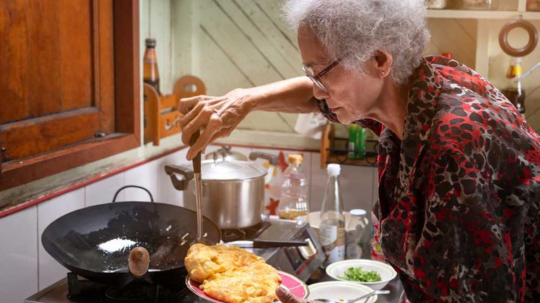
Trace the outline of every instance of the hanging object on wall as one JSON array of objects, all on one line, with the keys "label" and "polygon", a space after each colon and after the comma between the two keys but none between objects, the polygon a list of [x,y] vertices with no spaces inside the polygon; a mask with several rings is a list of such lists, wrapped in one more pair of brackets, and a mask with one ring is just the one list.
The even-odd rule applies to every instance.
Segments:
[{"label": "hanging object on wall", "polygon": [[[511,21],[504,25],[499,34],[499,43],[503,51],[510,56],[513,57],[511,64],[508,69],[506,76],[508,83],[505,88],[501,91],[518,110],[521,114],[525,114],[525,91],[522,87],[522,81],[535,69],[540,65],[540,63],[537,64],[526,73],[523,75],[523,69],[521,65],[522,58],[533,52],[537,46],[539,38],[538,32],[536,28],[531,22],[521,19],[517,19]],[[528,33],[529,39],[525,46],[518,48],[511,46],[509,42],[509,33],[516,28],[520,28],[524,30]]]}]

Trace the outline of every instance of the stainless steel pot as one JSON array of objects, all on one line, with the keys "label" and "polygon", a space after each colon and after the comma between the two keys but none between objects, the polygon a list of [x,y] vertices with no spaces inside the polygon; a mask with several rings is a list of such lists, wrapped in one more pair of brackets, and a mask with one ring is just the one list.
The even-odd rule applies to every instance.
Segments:
[{"label": "stainless steel pot", "polygon": [[[222,229],[236,229],[250,227],[261,223],[261,213],[264,202],[264,189],[267,170],[253,163],[242,161],[218,159],[203,161],[201,170],[202,180],[202,197],[203,215],[211,219]],[[189,191],[188,186],[193,177],[193,171],[191,166],[166,165],[165,170],[171,178],[173,184],[176,189]],[[258,157],[267,159],[274,164],[278,160],[275,156],[258,153],[249,157],[252,158]]]}]

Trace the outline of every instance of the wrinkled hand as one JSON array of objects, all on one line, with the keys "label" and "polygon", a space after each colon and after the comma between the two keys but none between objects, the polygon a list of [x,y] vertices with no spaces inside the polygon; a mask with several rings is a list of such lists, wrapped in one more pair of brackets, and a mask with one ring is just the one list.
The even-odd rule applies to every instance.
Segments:
[{"label": "wrinkled hand", "polygon": [[279,300],[283,303],[321,303],[317,301],[310,301],[305,299],[301,299],[297,297],[296,297],[282,287],[278,287],[276,291],[276,295],[277,295]]},{"label": "wrinkled hand", "polygon": [[179,120],[182,131],[182,140],[184,144],[189,145],[192,136],[197,130],[204,129],[197,142],[188,150],[187,159],[190,160],[194,158],[198,152],[205,149],[207,145],[219,138],[228,136],[245,117],[251,110],[253,106],[251,98],[247,90],[241,89],[236,89],[221,97],[203,96],[181,99],[179,103],[179,110],[184,116]]}]

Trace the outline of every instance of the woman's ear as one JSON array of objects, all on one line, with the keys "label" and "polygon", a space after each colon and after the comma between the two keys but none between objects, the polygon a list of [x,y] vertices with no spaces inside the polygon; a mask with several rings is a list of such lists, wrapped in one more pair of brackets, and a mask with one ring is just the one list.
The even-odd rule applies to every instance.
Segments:
[{"label": "woman's ear", "polygon": [[393,62],[393,58],[391,54],[387,51],[385,50],[379,50],[375,52],[374,57],[376,72],[378,76],[378,77],[383,78],[387,76],[390,72]]}]

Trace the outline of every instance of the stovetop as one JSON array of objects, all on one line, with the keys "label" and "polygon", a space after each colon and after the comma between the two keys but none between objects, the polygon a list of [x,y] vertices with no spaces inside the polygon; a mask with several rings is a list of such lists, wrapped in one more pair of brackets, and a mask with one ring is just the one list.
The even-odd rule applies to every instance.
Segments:
[{"label": "stovetop", "polygon": [[[59,303],[70,302],[90,303],[99,302],[158,303],[209,302],[200,298],[187,289],[184,283],[184,278],[178,277],[179,284],[174,286],[161,286],[140,284],[133,287],[121,298],[117,298],[118,290],[105,285],[86,280],[82,281],[75,274],[68,274],[68,276],[24,301],[28,303],[53,302]],[[295,247],[281,248],[252,249],[253,253],[262,257],[271,265],[277,269],[294,275],[305,281],[312,275],[323,262],[324,256],[316,238],[308,224],[296,224],[296,222],[276,220],[272,220],[253,228],[239,232],[231,232],[234,236],[233,240],[242,239],[251,240],[255,238],[266,240],[302,240],[311,239],[318,253],[308,258],[303,258],[300,252]],[[131,299],[144,298],[141,300],[128,300]]]}]

